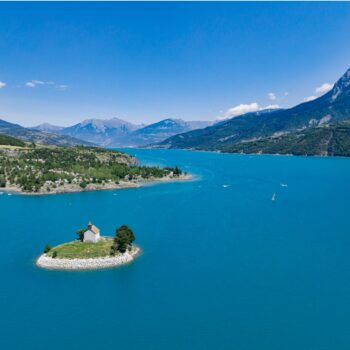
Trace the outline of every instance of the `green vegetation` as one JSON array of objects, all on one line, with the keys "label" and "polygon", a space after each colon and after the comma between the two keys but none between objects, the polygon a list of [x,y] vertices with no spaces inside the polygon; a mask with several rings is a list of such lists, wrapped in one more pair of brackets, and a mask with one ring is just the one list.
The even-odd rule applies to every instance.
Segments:
[{"label": "green vegetation", "polygon": [[111,250],[111,254],[113,255],[117,252],[123,253],[127,251],[126,250],[131,248],[133,241],[134,243],[135,237],[133,231],[126,225],[122,226],[116,230],[116,235],[114,239],[114,243]]},{"label": "green vegetation", "polygon": [[105,238],[95,243],[89,243],[78,241],[71,242],[59,245],[51,249],[47,254],[49,256],[58,258],[77,259],[82,259],[103,257],[110,256],[112,247],[115,244],[112,238],[109,239]]},{"label": "green vegetation", "polygon": [[25,147],[26,145],[24,142],[16,138],[6,135],[0,134],[0,145],[16,146],[19,147]]},{"label": "green vegetation", "polygon": [[79,238],[78,237],[79,241],[80,241],[82,242],[84,238],[84,234],[86,230],[87,229],[83,228],[78,230],[77,229],[76,234],[77,234]]},{"label": "green vegetation", "polygon": [[112,255],[113,256],[120,254],[132,249],[132,244],[135,240],[135,236],[132,230],[127,225],[123,225],[116,229],[116,234],[114,238],[110,237],[102,237],[98,242],[94,243],[83,242],[85,229],[81,229],[76,232],[80,238],[75,241],[62,244],[55,247],[48,245],[45,246],[44,253],[53,258],[82,259],[105,257]]},{"label": "green vegetation", "polygon": [[275,138],[269,138],[257,141],[247,142],[221,148],[221,151],[233,153],[249,153],[278,154],[309,155],[346,156],[350,157],[350,121],[345,121],[334,124],[310,128],[296,133],[292,133]]},{"label": "green vegetation", "polygon": [[52,248],[51,246],[47,244],[44,249],[44,253],[48,253]]},{"label": "green vegetation", "polygon": [[182,174],[181,170],[177,168],[166,168],[143,166],[138,166],[135,158],[122,152],[97,148],[79,146],[70,148],[59,147],[32,146],[28,148],[18,149],[0,149],[0,186],[12,185],[17,186],[24,192],[48,192],[53,191],[57,188],[72,185],[84,189],[90,184],[98,185],[102,187],[109,184],[117,184],[122,181],[125,182],[135,182],[144,180],[169,176],[177,177]]}]

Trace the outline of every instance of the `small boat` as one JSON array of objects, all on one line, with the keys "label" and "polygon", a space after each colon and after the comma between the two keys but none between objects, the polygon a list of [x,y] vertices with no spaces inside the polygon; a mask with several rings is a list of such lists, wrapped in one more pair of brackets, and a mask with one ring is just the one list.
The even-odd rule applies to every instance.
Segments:
[{"label": "small boat", "polygon": [[275,201],[276,199],[276,194],[274,193],[273,192],[272,199],[270,200]]},{"label": "small boat", "polygon": [[288,185],[287,184],[283,184],[282,182],[281,187],[288,187]]},{"label": "small boat", "polygon": [[223,188],[226,188],[230,186],[231,185],[222,185]]}]

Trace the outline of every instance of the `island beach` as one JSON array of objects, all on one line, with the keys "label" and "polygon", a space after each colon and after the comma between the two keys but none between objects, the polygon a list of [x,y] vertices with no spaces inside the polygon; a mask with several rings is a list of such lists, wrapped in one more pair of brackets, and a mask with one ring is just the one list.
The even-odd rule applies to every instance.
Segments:
[{"label": "island beach", "polygon": [[139,188],[149,184],[155,185],[161,183],[183,181],[193,180],[193,174],[182,174],[176,177],[171,176],[167,176],[162,178],[153,178],[130,181],[122,181],[117,184],[112,182],[108,182],[104,184],[89,184],[84,188],[76,184],[66,184],[64,183],[58,187],[52,189],[48,191],[43,188],[37,191],[30,191],[24,192],[19,186],[11,185],[4,187],[0,188],[1,191],[5,192],[18,194],[23,195],[49,195],[69,193],[86,192],[108,190],[118,190],[135,188]]},{"label": "island beach", "polygon": [[136,256],[140,254],[141,250],[138,246],[133,246],[132,250],[116,256],[109,256],[96,258],[80,259],[57,258],[53,258],[44,253],[36,260],[36,265],[42,268],[58,270],[91,270],[96,269],[109,268],[118,266],[126,264],[132,262]]}]

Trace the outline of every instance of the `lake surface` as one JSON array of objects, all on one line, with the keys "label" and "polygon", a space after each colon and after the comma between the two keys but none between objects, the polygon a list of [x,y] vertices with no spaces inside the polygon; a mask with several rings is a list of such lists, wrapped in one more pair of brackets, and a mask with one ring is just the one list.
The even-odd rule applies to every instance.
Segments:
[{"label": "lake surface", "polygon": [[[0,304],[0,349],[51,349],[167,349],[310,350],[327,349],[348,350],[350,346],[349,318],[350,314],[350,159],[228,155],[165,150],[128,150],[145,164],[176,165],[197,176],[194,181],[163,184],[136,189],[43,196],[0,195],[0,275],[1,281]],[[33,264],[47,242],[52,245],[74,239],[76,229],[85,226],[90,219],[100,228],[102,234],[114,234],[115,228],[123,224],[131,225],[144,254],[127,266],[108,270],[77,272],[44,271]],[[271,200],[274,192],[277,200]]]}]

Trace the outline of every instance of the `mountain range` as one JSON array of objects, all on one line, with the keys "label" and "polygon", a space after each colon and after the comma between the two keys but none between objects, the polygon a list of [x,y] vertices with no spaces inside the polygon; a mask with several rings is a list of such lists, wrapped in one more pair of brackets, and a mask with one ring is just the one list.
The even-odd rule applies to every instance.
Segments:
[{"label": "mountain range", "polygon": [[4,120],[0,119],[0,134],[12,136],[24,141],[29,142],[41,143],[42,144],[60,146],[72,146],[81,145],[92,146],[93,143],[85,141],[68,136],[55,134],[55,133],[41,131],[39,130],[32,130],[28,128],[23,127],[17,124],[11,123]]},{"label": "mountain range", "polygon": [[45,123],[31,128],[27,128],[0,119],[0,134],[10,135],[25,141],[61,146],[88,145],[97,145],[105,147],[137,147],[148,146],[158,148],[175,148],[201,150],[210,150],[239,153],[267,153],[317,155],[339,155],[350,156],[350,68],[334,85],[332,89],[320,97],[311,101],[302,103],[290,109],[266,110],[244,114],[215,124],[201,121],[190,122],[179,119],[165,119],[149,125],[138,125],[116,118],[107,120],[95,119],[87,119],[80,123],[67,127],[57,126]]},{"label": "mountain range", "polygon": [[63,128],[55,132],[57,133],[77,138],[105,147],[117,147],[128,146],[128,135],[142,126],[133,124],[117,118],[114,118],[109,120],[93,119],[89,119],[69,127]]},{"label": "mountain range", "polygon": [[[300,139],[300,132],[306,129],[320,127],[331,124],[335,124],[343,120],[350,119],[350,68],[334,85],[332,89],[322,96],[312,101],[303,103],[289,109],[285,109],[262,111],[245,114],[205,128],[176,135],[161,142],[154,147],[167,148],[173,148],[207,150],[217,150],[227,152],[231,152],[240,150],[243,152],[248,149],[248,145],[255,143],[255,147],[251,147],[257,152],[264,152],[264,148],[260,148],[256,145],[266,145],[266,142],[257,144],[257,141],[280,138],[288,134],[296,134],[288,139]],[[310,137],[314,138],[318,134],[323,136],[327,129],[323,129],[321,133],[315,132],[303,133],[304,137]],[[284,144],[286,148],[286,142],[287,138],[283,138],[279,145]],[[279,148],[280,153],[286,153],[280,146]],[[319,149],[314,155],[322,152]],[[289,150],[293,154],[293,148]],[[276,139],[272,142],[276,143]]]},{"label": "mountain range", "polygon": [[95,119],[89,119],[69,127],[61,127],[45,123],[31,128],[33,130],[37,130],[64,135],[90,142],[100,146],[109,147],[137,147],[160,142],[167,138],[176,134],[181,133],[210,125],[210,122],[200,121],[184,121],[180,119],[165,119],[149,125],[136,125],[126,121],[116,118],[107,120]]}]

